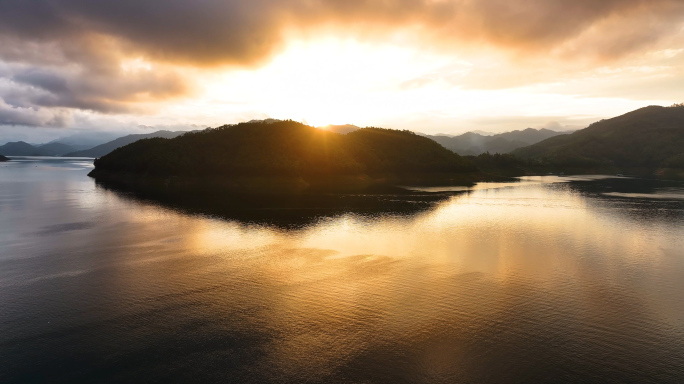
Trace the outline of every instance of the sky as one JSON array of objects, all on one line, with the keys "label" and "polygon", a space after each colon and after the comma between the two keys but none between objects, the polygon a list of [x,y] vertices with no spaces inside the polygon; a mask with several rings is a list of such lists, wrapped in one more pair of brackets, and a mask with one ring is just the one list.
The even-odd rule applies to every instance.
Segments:
[{"label": "sky", "polygon": [[684,0],[157,0],[1,0],[0,5],[0,142],[15,140],[44,142],[76,132],[93,131],[151,132],[158,129],[187,130],[265,118],[292,119],[312,125],[349,124],[414,130],[419,132],[457,134],[472,130],[500,132],[531,127],[561,130],[582,128],[592,122],[650,105],[669,105],[684,101]]}]

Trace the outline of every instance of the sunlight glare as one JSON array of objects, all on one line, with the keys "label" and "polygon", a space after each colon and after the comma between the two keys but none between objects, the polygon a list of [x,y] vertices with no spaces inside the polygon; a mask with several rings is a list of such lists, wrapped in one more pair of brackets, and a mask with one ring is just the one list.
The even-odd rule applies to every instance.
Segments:
[{"label": "sunlight glare", "polygon": [[[184,105],[171,106],[166,111],[170,116],[183,115],[203,124],[216,125],[266,118],[291,119],[315,126],[353,124],[361,127],[376,126],[430,133],[446,132],[461,133],[471,129],[485,128],[495,131],[529,128],[532,124],[510,119],[513,115],[546,124],[557,116],[566,116],[570,121],[577,119],[579,124],[589,124],[607,113],[615,115],[638,108],[644,101],[615,98],[593,98],[561,93],[553,84],[540,84],[508,88],[504,87],[478,88],[467,83],[474,70],[498,71],[500,57],[483,56],[464,58],[395,45],[364,43],[353,40],[327,37],[312,41],[300,40],[291,42],[282,53],[262,67],[237,69],[233,67],[212,72],[208,71],[196,74],[205,92],[203,96]],[[569,110],[583,110],[583,115],[567,116]],[[494,126],[482,126],[484,120],[494,121]]]}]

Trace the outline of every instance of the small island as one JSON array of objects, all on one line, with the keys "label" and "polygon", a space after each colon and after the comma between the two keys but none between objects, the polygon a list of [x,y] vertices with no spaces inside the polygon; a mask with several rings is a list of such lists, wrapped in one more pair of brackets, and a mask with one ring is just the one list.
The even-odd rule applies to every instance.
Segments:
[{"label": "small island", "polygon": [[10,159],[4,156],[0,155],[0,162],[5,162],[10,161]]},{"label": "small island", "polygon": [[273,195],[342,192],[371,192],[393,190],[400,185],[431,185],[468,184],[478,179],[477,169],[473,163],[433,141],[412,132],[377,128],[366,128],[343,134],[323,130],[290,120],[251,122],[188,133],[172,139],[155,138],[140,140],[116,150],[94,161],[95,168],[89,175],[100,181],[107,181],[128,184],[162,185],[166,188],[210,187],[227,192]]}]

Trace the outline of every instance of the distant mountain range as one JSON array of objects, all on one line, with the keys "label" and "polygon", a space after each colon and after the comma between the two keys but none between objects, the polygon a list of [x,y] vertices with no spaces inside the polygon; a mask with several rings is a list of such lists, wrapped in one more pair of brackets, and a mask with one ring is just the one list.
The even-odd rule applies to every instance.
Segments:
[{"label": "distant mountain range", "polygon": [[34,145],[21,141],[13,142],[9,142],[4,145],[0,146],[0,154],[7,156],[53,156],[76,157],[92,157],[97,158],[105,155],[117,148],[131,143],[141,139],[161,137],[164,138],[174,138],[187,132],[185,131],[170,131],[162,130],[147,134],[133,134],[121,137],[85,150],[82,145],[71,145],[60,142],[52,142],[40,145]]},{"label": "distant mountain range", "polygon": [[559,132],[546,129],[535,129],[530,128],[523,130],[518,130],[489,136],[473,132],[468,132],[458,136],[436,135],[424,135],[445,147],[463,156],[474,155],[478,155],[486,152],[493,153],[508,153],[516,149],[534,144],[546,139],[556,136],[568,134],[565,132]]},{"label": "distant mountain range", "polygon": [[89,149],[101,144],[105,143],[128,134],[128,132],[122,132],[102,131],[96,130],[94,131],[83,131],[67,136],[61,137],[50,142],[47,144],[54,143],[62,143],[74,147],[72,151]]},{"label": "distant mountain range", "polygon": [[7,156],[60,156],[76,149],[74,147],[60,143],[51,143],[35,146],[22,141],[10,142],[0,146],[0,154]]},{"label": "distant mountain range", "polygon": [[577,131],[572,134],[553,137],[530,146],[513,151],[513,154],[524,159],[532,159],[544,164],[573,167],[602,166],[659,168],[675,168],[684,169],[684,106],[676,105],[671,107],[651,106],[639,109],[617,117],[597,122],[584,129]]},{"label": "distant mountain range", "polygon": [[97,158],[106,155],[116,149],[142,139],[151,138],[174,138],[188,132],[186,131],[171,131],[161,130],[147,134],[133,134],[121,137],[103,144],[94,147],[86,150],[75,151],[64,154],[65,157],[90,157]]}]

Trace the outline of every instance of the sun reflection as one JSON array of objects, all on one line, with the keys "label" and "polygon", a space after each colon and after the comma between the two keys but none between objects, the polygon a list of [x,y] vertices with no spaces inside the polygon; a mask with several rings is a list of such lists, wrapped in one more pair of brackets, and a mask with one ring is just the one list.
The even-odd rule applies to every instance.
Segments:
[{"label": "sun reflection", "polygon": [[[458,194],[430,210],[414,215],[372,217],[350,214],[327,218],[300,229],[284,229],[210,218],[180,215],[152,206],[130,211],[131,221],[139,230],[125,232],[126,240],[137,253],[130,256],[130,263],[167,263],[191,255],[195,258],[186,274],[213,274],[220,282],[249,292],[245,306],[255,297],[269,305],[269,323],[295,335],[298,324],[324,324],[342,329],[357,321],[372,332],[374,325],[401,335],[410,335],[433,326],[435,319],[454,316],[454,308],[481,316],[494,316],[497,293],[516,301],[517,291],[567,292],[569,286],[579,283],[600,286],[618,286],[624,283],[625,269],[650,271],[673,260],[669,254],[683,246],[672,243],[674,229],[666,221],[654,226],[642,220],[630,220],[623,208],[610,209],[611,201],[588,197],[555,177],[543,177],[507,185],[488,185]],[[303,361],[302,356],[315,355],[327,364],[340,354],[324,350],[326,337],[313,330],[280,345],[271,352],[280,359]],[[481,301],[464,300],[478,290]],[[349,343],[363,343],[362,339],[347,335]],[[491,284],[506,288],[506,292],[492,291]],[[661,311],[668,314],[668,301],[663,301]],[[136,282],[136,287],[145,286],[146,282]],[[154,234],[152,242],[144,234]]]},{"label": "sun reflection", "polygon": [[[60,185],[74,172],[66,172],[52,188],[32,187],[0,193],[4,205],[0,235],[11,255],[0,277],[0,299],[17,309],[36,304],[40,332],[55,332],[54,325],[45,325],[45,316],[61,323],[65,334],[104,335],[97,347],[116,341],[160,340],[181,335],[184,345],[195,345],[201,359],[227,350],[233,356],[258,356],[258,362],[248,368],[288,382],[338,382],[329,378],[346,369],[374,374],[388,366],[393,370],[409,367],[402,377],[457,377],[469,357],[477,362],[503,347],[508,355],[547,364],[547,354],[538,352],[549,345],[574,359],[575,352],[592,345],[611,356],[650,345],[657,352],[680,334],[683,304],[679,292],[684,271],[681,204],[655,199],[634,206],[631,198],[607,197],[577,183],[558,182],[556,177],[533,178],[507,186],[490,184],[462,192],[421,213],[373,216],[348,214],[322,218],[305,227],[288,229],[179,212],[160,205],[129,198],[75,178],[68,194]],[[678,349],[664,349],[653,364],[669,356],[677,369]],[[83,206],[73,202],[82,190],[95,196]],[[40,208],[27,214],[15,202],[31,203]],[[26,290],[26,301],[9,298],[19,290]],[[22,310],[15,310],[18,325],[25,320]],[[35,303],[36,291],[50,298]],[[59,337],[52,342],[56,351],[63,343]],[[47,171],[32,167],[42,179]],[[86,328],[80,334],[74,322]]]},{"label": "sun reflection", "polygon": [[[184,228],[183,247],[201,254],[221,254],[231,258],[237,251],[265,255],[281,253],[291,260],[315,260],[323,265],[339,266],[339,260],[350,259],[355,263],[382,259],[412,261],[431,264],[444,264],[462,271],[485,273],[500,280],[519,273],[532,274],[535,279],[543,280],[558,273],[582,273],[580,267],[586,251],[603,248],[607,253],[601,263],[616,261],[627,262],[626,257],[636,257],[631,262],[651,262],[659,255],[648,252],[659,239],[657,229],[635,228],[629,239],[623,238],[623,232],[615,227],[614,218],[610,212],[590,208],[586,199],[562,184],[552,188],[539,188],[539,184],[520,183],[508,188],[481,189],[458,195],[427,212],[409,217],[371,218],[353,215],[346,215],[331,219],[324,219],[312,226],[297,230],[281,230],[213,219],[201,220],[187,219],[177,228]],[[163,219],[159,211],[136,213],[137,222],[151,224]],[[291,273],[308,273],[297,267]],[[630,222],[633,227],[642,224]]]}]

